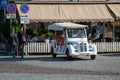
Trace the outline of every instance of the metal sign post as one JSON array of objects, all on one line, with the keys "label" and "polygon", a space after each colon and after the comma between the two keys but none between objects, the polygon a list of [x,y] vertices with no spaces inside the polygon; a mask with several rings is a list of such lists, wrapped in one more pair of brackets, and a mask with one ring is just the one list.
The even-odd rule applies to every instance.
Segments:
[{"label": "metal sign post", "polygon": [[12,27],[12,19],[10,19],[10,31]]},{"label": "metal sign post", "polygon": [[8,3],[8,0],[0,0],[0,10],[4,10],[4,22],[6,21],[6,17],[5,19],[6,15],[6,7]]},{"label": "metal sign post", "polygon": [[4,9],[4,22],[6,22],[6,9]]},{"label": "metal sign post", "polygon": [[[12,27],[12,19],[16,19],[16,15],[15,12],[16,14],[16,5],[14,4],[8,4],[6,8],[8,13],[9,13],[9,18],[7,19],[10,19],[10,30]],[[15,14],[15,16],[13,15]],[[8,15],[7,16],[8,18]]]},{"label": "metal sign post", "polygon": [[24,14],[21,14],[20,19],[20,23],[24,25],[24,31],[26,34],[26,24],[29,24],[30,23],[29,14],[26,13],[29,11],[29,6],[26,4],[22,4],[20,7],[20,11]]},{"label": "metal sign post", "polygon": [[24,31],[26,35],[26,24],[22,24],[24,25]]},{"label": "metal sign post", "polygon": [[21,14],[20,19],[20,23],[24,25],[24,30],[26,34],[26,24],[29,24],[30,23],[29,14]]}]

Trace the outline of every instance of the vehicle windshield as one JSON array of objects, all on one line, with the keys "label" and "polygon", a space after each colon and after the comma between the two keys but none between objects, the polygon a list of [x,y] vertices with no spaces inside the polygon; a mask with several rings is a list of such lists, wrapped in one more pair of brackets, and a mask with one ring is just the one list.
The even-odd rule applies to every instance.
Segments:
[{"label": "vehicle windshield", "polygon": [[67,33],[68,31],[68,37],[71,38],[85,38],[86,37],[85,32],[85,30],[83,29],[68,29]]}]

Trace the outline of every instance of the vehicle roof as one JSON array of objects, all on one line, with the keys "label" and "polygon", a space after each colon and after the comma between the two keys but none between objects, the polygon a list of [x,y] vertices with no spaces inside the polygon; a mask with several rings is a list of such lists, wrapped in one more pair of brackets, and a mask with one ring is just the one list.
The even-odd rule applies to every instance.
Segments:
[{"label": "vehicle roof", "polygon": [[54,23],[48,26],[48,29],[51,30],[62,30],[66,28],[71,29],[75,29],[88,27],[89,26],[85,25],[73,23],[67,22],[69,23]]}]

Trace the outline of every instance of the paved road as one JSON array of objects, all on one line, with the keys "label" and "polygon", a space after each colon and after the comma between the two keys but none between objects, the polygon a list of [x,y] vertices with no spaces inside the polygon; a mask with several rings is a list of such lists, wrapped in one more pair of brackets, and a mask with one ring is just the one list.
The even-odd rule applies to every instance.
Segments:
[{"label": "paved road", "polygon": [[52,58],[51,55],[47,55],[31,56],[25,56],[25,59],[21,60],[19,55],[16,59],[11,59],[13,58],[4,52],[0,52],[0,80],[120,80],[120,53],[103,54],[99,54],[96,59],[97,60],[90,60],[90,58],[81,58],[73,59],[70,61],[66,60],[65,56],[59,56],[56,58]]}]

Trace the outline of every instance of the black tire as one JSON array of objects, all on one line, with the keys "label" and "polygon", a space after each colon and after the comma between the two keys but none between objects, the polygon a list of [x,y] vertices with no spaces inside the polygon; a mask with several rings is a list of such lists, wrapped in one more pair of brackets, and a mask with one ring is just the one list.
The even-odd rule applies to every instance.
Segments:
[{"label": "black tire", "polygon": [[72,59],[72,55],[71,57],[69,51],[68,48],[66,52],[67,60],[71,60]]},{"label": "black tire", "polygon": [[56,58],[56,54],[54,52],[53,48],[51,48],[51,53],[53,58]]},{"label": "black tire", "polygon": [[96,56],[97,55],[91,55],[90,58],[91,56],[91,60],[95,60]]},{"label": "black tire", "polygon": [[52,53],[52,57],[55,58],[56,58],[56,54]]}]

